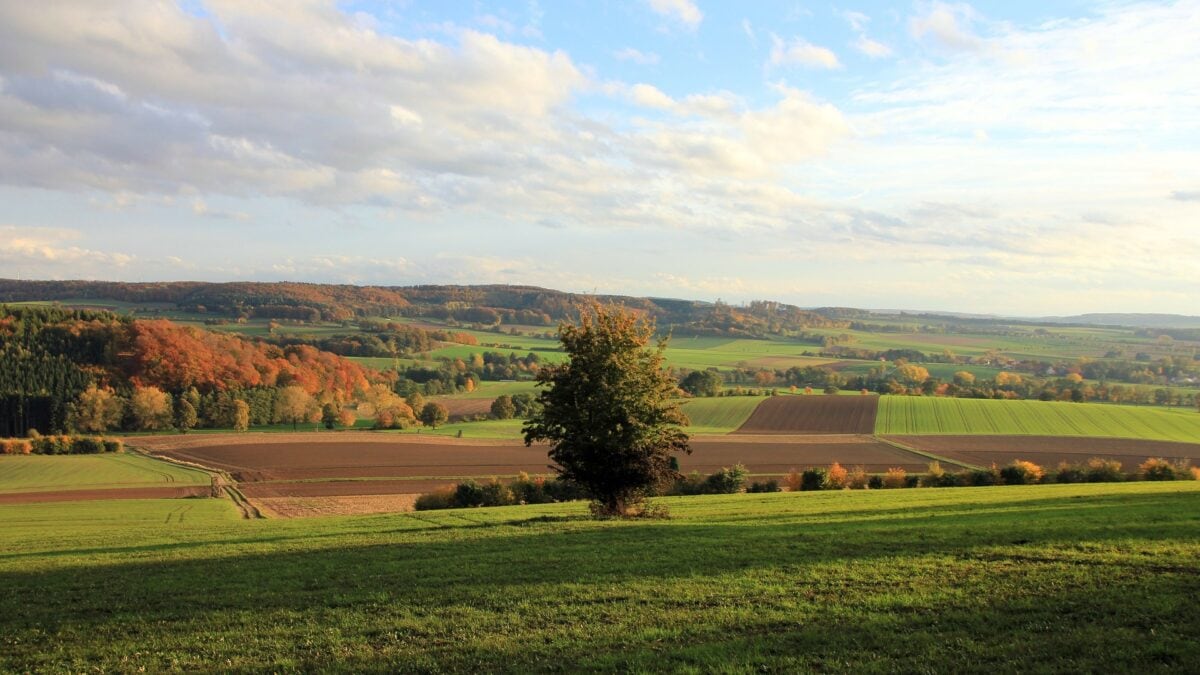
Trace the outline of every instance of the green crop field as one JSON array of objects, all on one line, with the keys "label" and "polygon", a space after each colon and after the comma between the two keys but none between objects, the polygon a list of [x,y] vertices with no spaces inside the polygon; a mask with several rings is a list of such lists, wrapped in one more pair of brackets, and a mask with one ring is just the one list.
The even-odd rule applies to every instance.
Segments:
[{"label": "green crop field", "polygon": [[727,397],[699,398],[690,399],[682,403],[682,409],[689,417],[692,424],[685,429],[691,434],[728,434],[739,428],[766,397],[731,396]]},{"label": "green crop field", "polygon": [[1105,437],[1200,442],[1200,415],[1193,410],[1084,403],[1051,402],[1022,400],[991,400],[923,397],[883,396],[880,401],[875,430],[877,434],[977,434]]},{"label": "green crop field", "polygon": [[167,485],[210,485],[208,474],[131,453],[119,454],[48,456],[0,456],[0,492],[6,493],[60,490],[145,487]]},{"label": "green crop field", "polygon": [[243,521],[229,501],[209,499],[0,506],[0,671],[445,671],[462,672],[597,671],[780,672],[813,671],[999,671],[1140,672],[1193,669],[1200,608],[1194,600],[1200,557],[1200,483],[1178,482],[770,494],[663,499],[673,513],[669,520],[601,521],[586,519],[583,503],[377,516]]}]

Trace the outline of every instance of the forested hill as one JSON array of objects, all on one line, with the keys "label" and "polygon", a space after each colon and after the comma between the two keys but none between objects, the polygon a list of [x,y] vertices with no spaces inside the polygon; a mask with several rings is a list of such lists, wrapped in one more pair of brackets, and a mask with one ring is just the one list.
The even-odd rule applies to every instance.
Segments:
[{"label": "forested hill", "polygon": [[846,310],[806,310],[782,303],[758,300],[743,306],[685,300],[620,296],[589,296],[535,287],[501,285],[384,287],[293,283],[113,282],[0,280],[0,302],[56,301],[70,307],[103,307],[106,301],[130,304],[141,315],[173,310],[211,315],[215,317],[288,319],[303,321],[337,321],[360,317],[396,316],[427,317],[485,325],[508,324],[551,326],[578,315],[579,307],[590,299],[616,303],[654,317],[661,329],[679,335],[760,336],[796,333],[812,327],[847,327]]},{"label": "forested hill", "polygon": [[337,355],[306,345],[281,346],[177,324],[163,319],[140,320],[105,312],[39,307],[0,307],[0,436],[23,434],[29,428],[55,432],[65,428],[70,405],[79,403],[85,390],[105,391],[132,401],[136,394],[147,392],[165,402],[186,395],[205,400],[213,418],[221,406],[230,407],[236,399],[266,408],[274,404],[275,390],[291,388],[316,403],[341,403],[376,382],[383,381],[383,376]]}]

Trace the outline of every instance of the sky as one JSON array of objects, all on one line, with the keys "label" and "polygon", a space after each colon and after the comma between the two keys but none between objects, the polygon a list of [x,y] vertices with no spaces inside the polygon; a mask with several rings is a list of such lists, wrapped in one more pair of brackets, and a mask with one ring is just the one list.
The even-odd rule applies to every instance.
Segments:
[{"label": "sky", "polygon": [[1030,316],[1101,312],[1200,312],[1200,2],[718,2],[714,0],[576,0],[335,2],[318,0],[213,0],[116,2],[0,0],[0,278],[126,280],[284,280],[365,284],[529,284],[565,290],[741,302],[765,298],[806,306],[926,309]]}]

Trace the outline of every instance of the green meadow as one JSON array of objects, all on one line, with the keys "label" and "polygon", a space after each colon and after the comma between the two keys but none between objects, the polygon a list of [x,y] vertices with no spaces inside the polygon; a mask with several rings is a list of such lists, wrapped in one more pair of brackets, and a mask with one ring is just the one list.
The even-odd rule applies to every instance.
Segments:
[{"label": "green meadow", "polygon": [[1194,669],[1200,620],[1194,585],[1200,570],[1200,483],[1176,482],[765,494],[664,499],[670,520],[591,521],[581,503],[372,516],[279,520],[241,520],[231,502],[216,499],[117,501],[0,506],[0,671],[402,671],[481,672],[596,671],[767,672],[916,672],[975,671],[1143,672]]},{"label": "green meadow", "polygon": [[151,487],[167,484],[178,485],[210,485],[210,478],[206,473],[159,461],[134,453],[50,456],[33,455],[0,456],[0,493],[87,489]]},{"label": "green meadow", "polygon": [[1088,403],[1050,402],[1031,400],[1001,400],[892,396],[881,396],[874,430],[878,434],[981,434],[1108,437],[1200,443],[1200,416],[1194,410]]},{"label": "green meadow", "polygon": [[681,408],[688,417],[691,423],[686,429],[690,434],[727,434],[737,430],[765,398],[761,396],[732,396],[730,397],[700,398],[689,399],[681,403]]}]

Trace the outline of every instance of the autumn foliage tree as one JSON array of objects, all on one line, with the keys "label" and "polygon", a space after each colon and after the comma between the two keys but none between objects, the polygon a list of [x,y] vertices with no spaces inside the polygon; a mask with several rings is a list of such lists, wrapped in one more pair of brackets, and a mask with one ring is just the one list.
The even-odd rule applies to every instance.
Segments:
[{"label": "autumn foliage tree", "polygon": [[156,387],[136,387],[130,398],[129,410],[135,426],[138,430],[160,430],[170,427],[173,421],[173,410],[172,399],[170,395]]},{"label": "autumn foliage tree", "polygon": [[68,425],[76,431],[98,433],[117,428],[120,423],[125,410],[125,401],[109,388],[99,388],[93,385],[80,394],[69,407],[68,416]]},{"label": "autumn foliage tree", "polygon": [[584,310],[578,324],[562,324],[558,334],[568,360],[540,371],[537,380],[545,388],[537,397],[543,408],[524,425],[524,442],[550,441],[549,455],[559,476],[584,487],[595,500],[595,511],[602,515],[618,516],[642,514],[646,492],[678,476],[672,465],[673,453],[690,453],[687,434],[679,428],[688,421],[673,399],[677,384],[664,367],[665,338],[649,349],[654,332],[653,321],[618,307],[594,303]]}]

